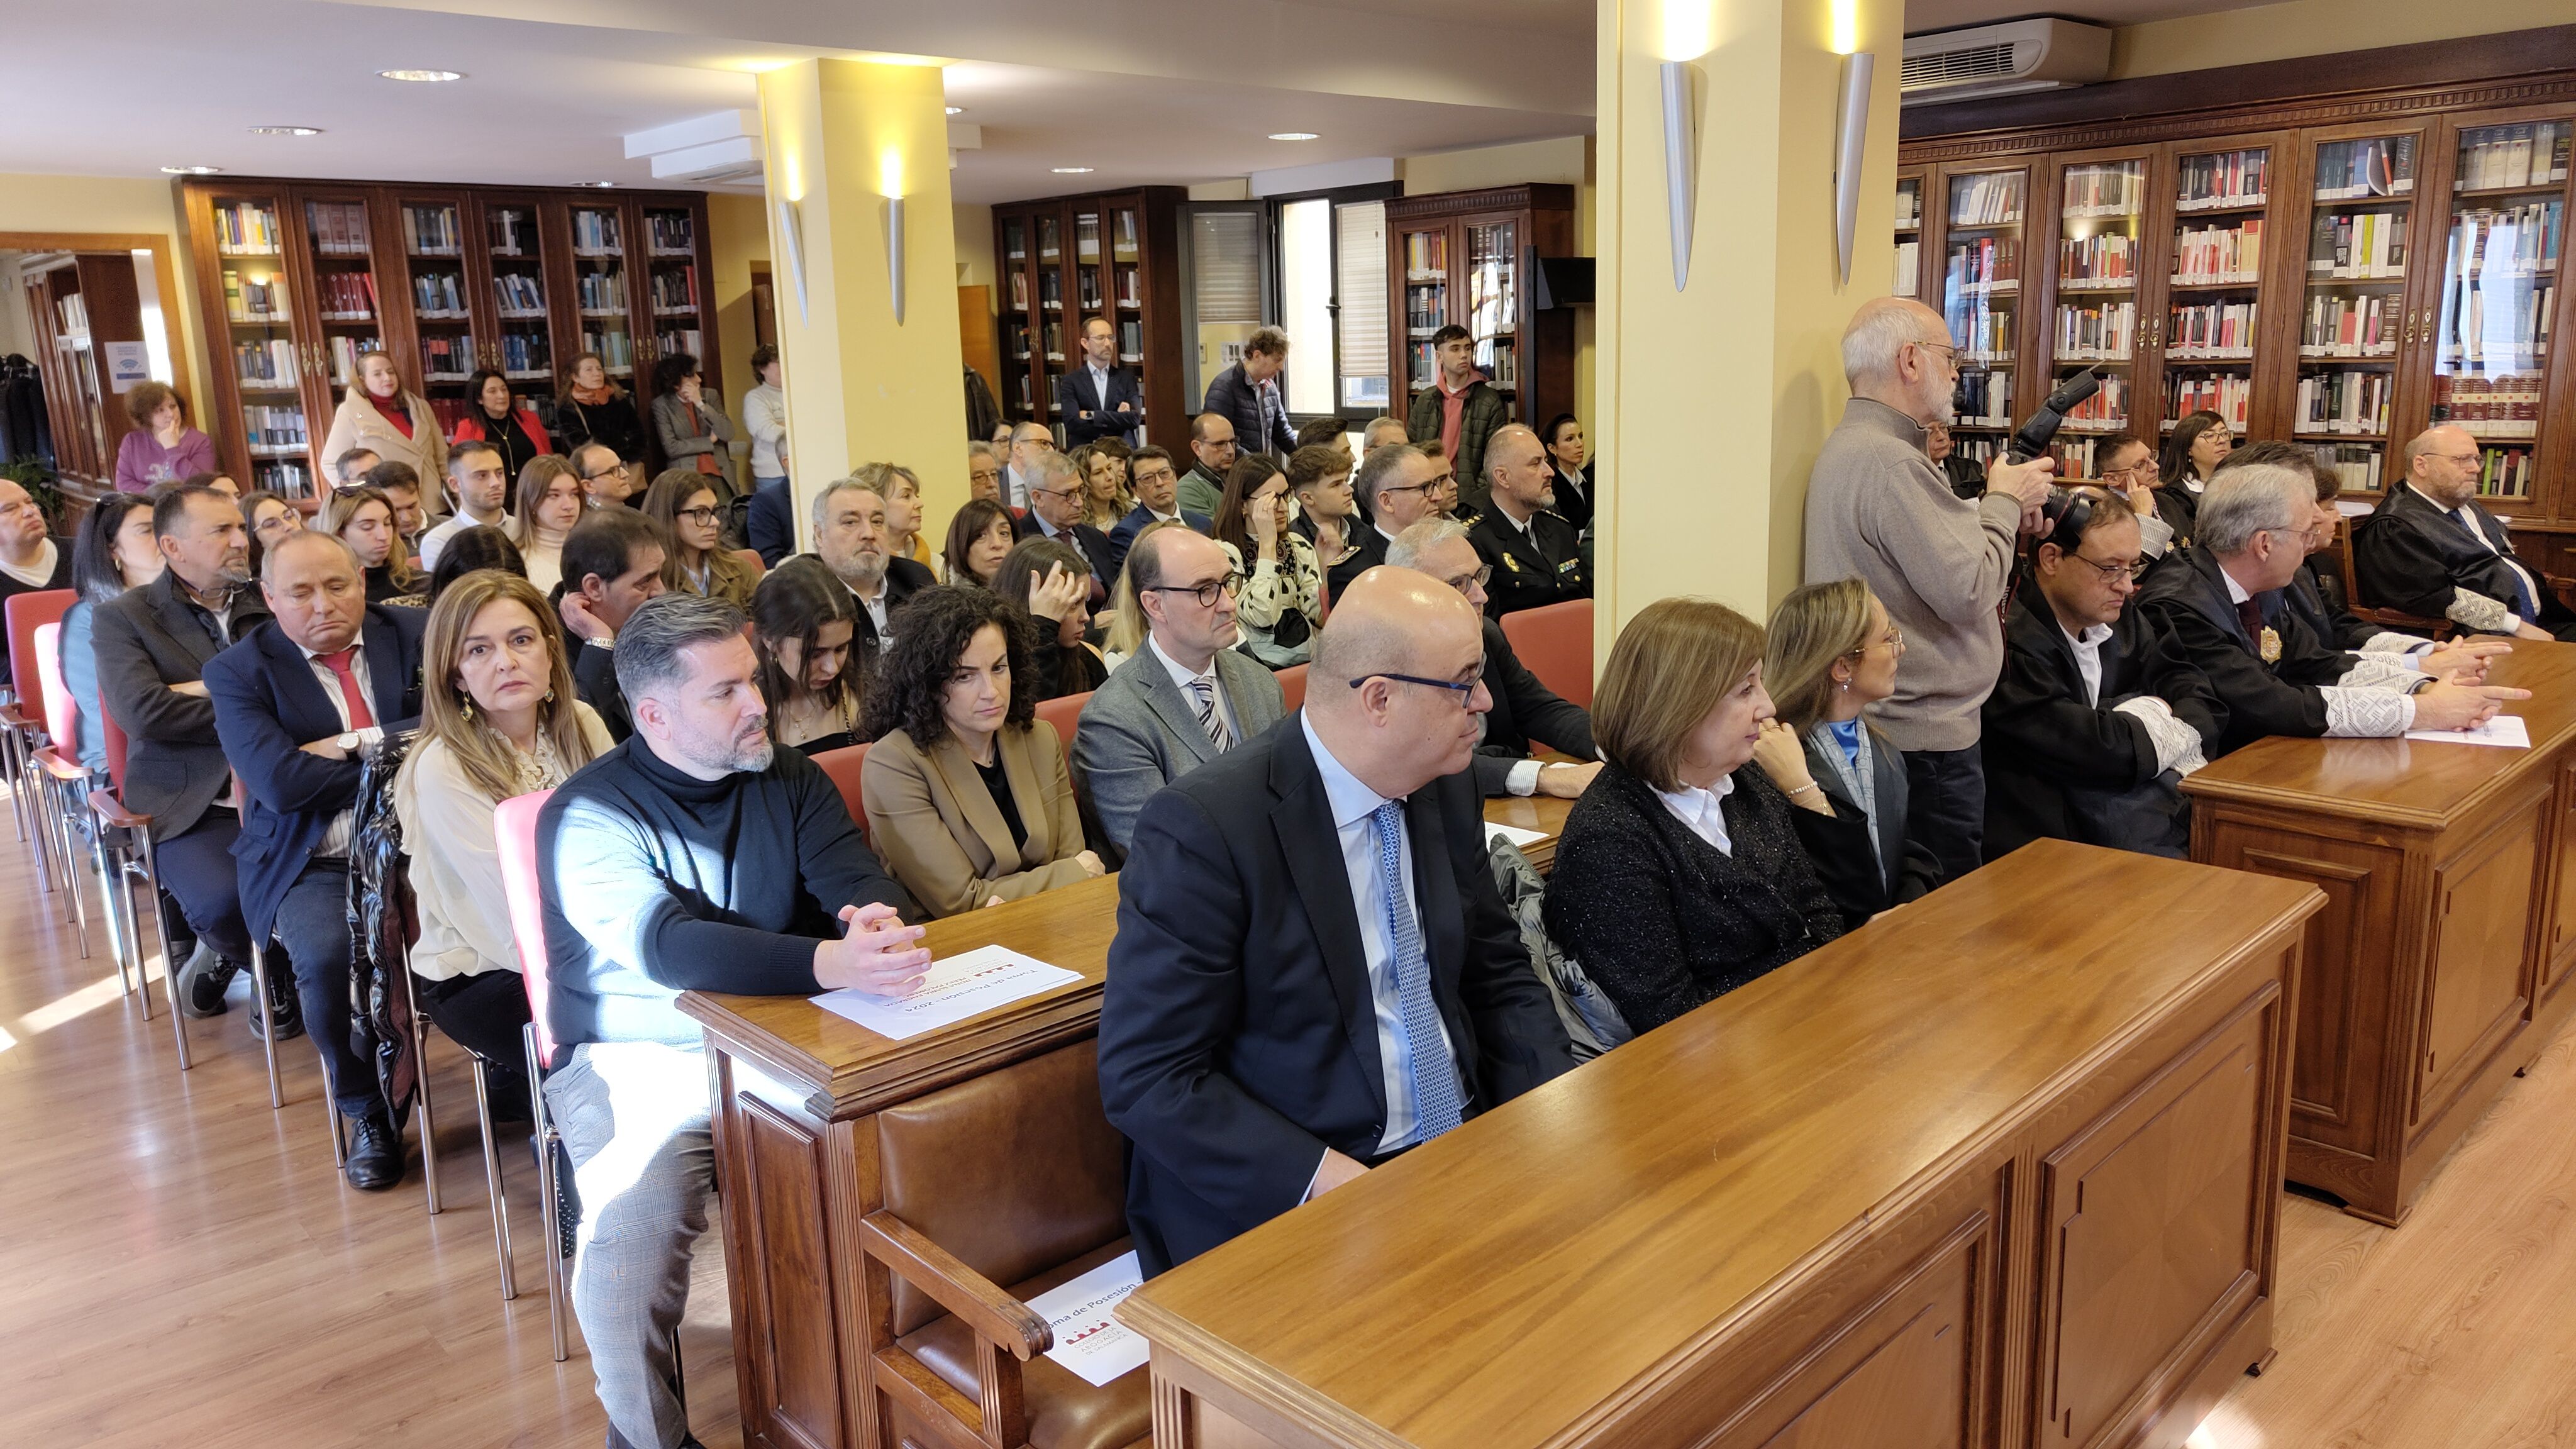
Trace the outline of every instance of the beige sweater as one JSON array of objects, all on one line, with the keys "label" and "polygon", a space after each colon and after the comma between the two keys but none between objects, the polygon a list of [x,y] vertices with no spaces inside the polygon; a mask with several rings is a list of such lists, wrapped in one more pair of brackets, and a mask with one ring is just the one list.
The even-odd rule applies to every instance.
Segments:
[{"label": "beige sweater", "polygon": [[1925,430],[1907,415],[1873,400],[1854,398],[1822,449],[1811,474],[1805,509],[1804,581],[1810,584],[1857,576],[1867,584],[1902,632],[1906,647],[1891,698],[1872,708],[1872,721],[1902,751],[1953,751],[1978,744],[1980,709],[2002,670],[2003,644],[1998,612],[2014,557],[2021,507],[2009,495],[1988,495],[1975,503],[1959,499],[1924,452]]}]

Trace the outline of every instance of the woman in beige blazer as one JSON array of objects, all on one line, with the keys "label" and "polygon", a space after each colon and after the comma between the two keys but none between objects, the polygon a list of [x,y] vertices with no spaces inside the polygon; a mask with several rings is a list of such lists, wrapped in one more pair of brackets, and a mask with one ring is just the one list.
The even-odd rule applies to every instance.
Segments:
[{"label": "woman in beige blazer", "polygon": [[1029,644],[1019,615],[1000,597],[982,589],[942,586],[922,590],[903,605],[892,626],[893,641],[874,668],[861,733],[874,738],[862,769],[862,796],[871,842],[894,875],[931,916],[953,915],[1100,876],[1105,865],[1086,845],[1061,745],[1053,726],[1035,719]]},{"label": "woman in beige blazer", "polygon": [[383,462],[401,461],[413,467],[428,494],[436,492],[444,475],[447,450],[440,423],[427,400],[403,387],[390,355],[371,350],[357,357],[358,385],[350,387],[334,414],[321,457],[327,466],[354,447],[375,451]]}]

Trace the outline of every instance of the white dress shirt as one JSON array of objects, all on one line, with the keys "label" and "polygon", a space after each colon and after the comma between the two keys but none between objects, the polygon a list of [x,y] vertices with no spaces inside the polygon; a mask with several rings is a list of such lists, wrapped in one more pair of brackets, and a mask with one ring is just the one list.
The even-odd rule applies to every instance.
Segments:
[{"label": "white dress shirt", "polygon": [[1687,786],[1676,792],[1655,791],[1656,796],[1670,814],[1720,853],[1731,857],[1731,842],[1722,813],[1723,800],[1733,791],[1732,773],[1719,780],[1714,788]]},{"label": "white dress shirt", "polygon": [[2532,608],[2537,611],[2546,595],[2537,581],[2515,555],[2497,547],[2484,529],[2475,503],[2463,503],[2453,514],[2480,545],[2503,560],[2516,575]]},{"label": "white dress shirt", "polygon": [[844,585],[851,592],[854,602],[865,612],[871,623],[879,651],[891,642],[888,623],[890,588],[886,582],[881,580],[878,590],[873,598],[861,594],[844,580]]},{"label": "white dress shirt", "polygon": [[1184,701],[1195,709],[1195,682],[1202,680],[1209,682],[1216,708],[1233,742],[1239,744],[1247,737],[1240,720],[1229,700],[1213,655],[1206,670],[1194,673],[1165,654],[1149,633],[1146,645],[1164,668],[1180,691]]},{"label": "white dress shirt", "polygon": [[2078,633],[2065,635],[2072,648],[2086,690],[2087,702],[2098,708],[2102,677],[2101,648],[2111,637],[2112,631],[2108,625],[2095,624]]},{"label": "white dress shirt", "polygon": [[[1417,1129],[1417,1113],[1403,1023],[1401,995],[1395,972],[1385,896],[1379,868],[1379,844],[1371,813],[1387,801],[1334,759],[1301,713],[1300,724],[1324,784],[1356,912],[1372,997],[1378,1050],[1388,1112],[1378,1150],[1381,1154],[1412,1143]],[[1427,960],[1428,940],[1422,931],[1408,832],[1400,823],[1397,847],[1402,895],[1396,906],[1412,917]],[[1442,1021],[1440,1025],[1441,1043],[1451,1070],[1456,1070],[1455,1051]],[[1457,1100],[1469,1099],[1462,1079]]]},{"label": "white dress shirt", "polygon": [[[298,646],[327,698],[338,713],[343,734],[351,731],[351,713],[337,676],[315,651]],[[319,859],[346,859],[354,835],[354,807],[341,811],[313,855]],[[368,670],[362,638],[351,644],[350,669],[366,699],[371,720],[375,714],[372,679]],[[381,719],[371,725],[354,731],[359,736],[361,749],[372,746],[384,737]]]}]

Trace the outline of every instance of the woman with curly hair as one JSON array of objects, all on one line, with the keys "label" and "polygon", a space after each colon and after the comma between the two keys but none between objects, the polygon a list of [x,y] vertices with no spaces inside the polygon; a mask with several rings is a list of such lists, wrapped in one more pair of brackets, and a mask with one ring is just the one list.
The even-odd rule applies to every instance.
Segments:
[{"label": "woman with curly hair", "polygon": [[1035,718],[1030,650],[1021,613],[990,590],[950,585],[922,590],[906,603],[870,685],[862,733],[874,738],[862,769],[862,796],[871,842],[896,877],[933,916],[953,915],[1100,876],[1106,867],[1085,842],[1061,744],[1053,726]]}]

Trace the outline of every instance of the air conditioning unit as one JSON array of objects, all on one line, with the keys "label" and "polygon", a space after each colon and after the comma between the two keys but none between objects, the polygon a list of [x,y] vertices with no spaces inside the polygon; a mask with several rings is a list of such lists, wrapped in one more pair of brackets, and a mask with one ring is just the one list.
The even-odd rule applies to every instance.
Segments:
[{"label": "air conditioning unit", "polygon": [[1901,76],[1902,105],[1944,104],[1963,99],[2075,87],[2105,80],[2109,70],[2112,29],[2063,19],[2036,18],[1906,37],[1903,50]]}]

